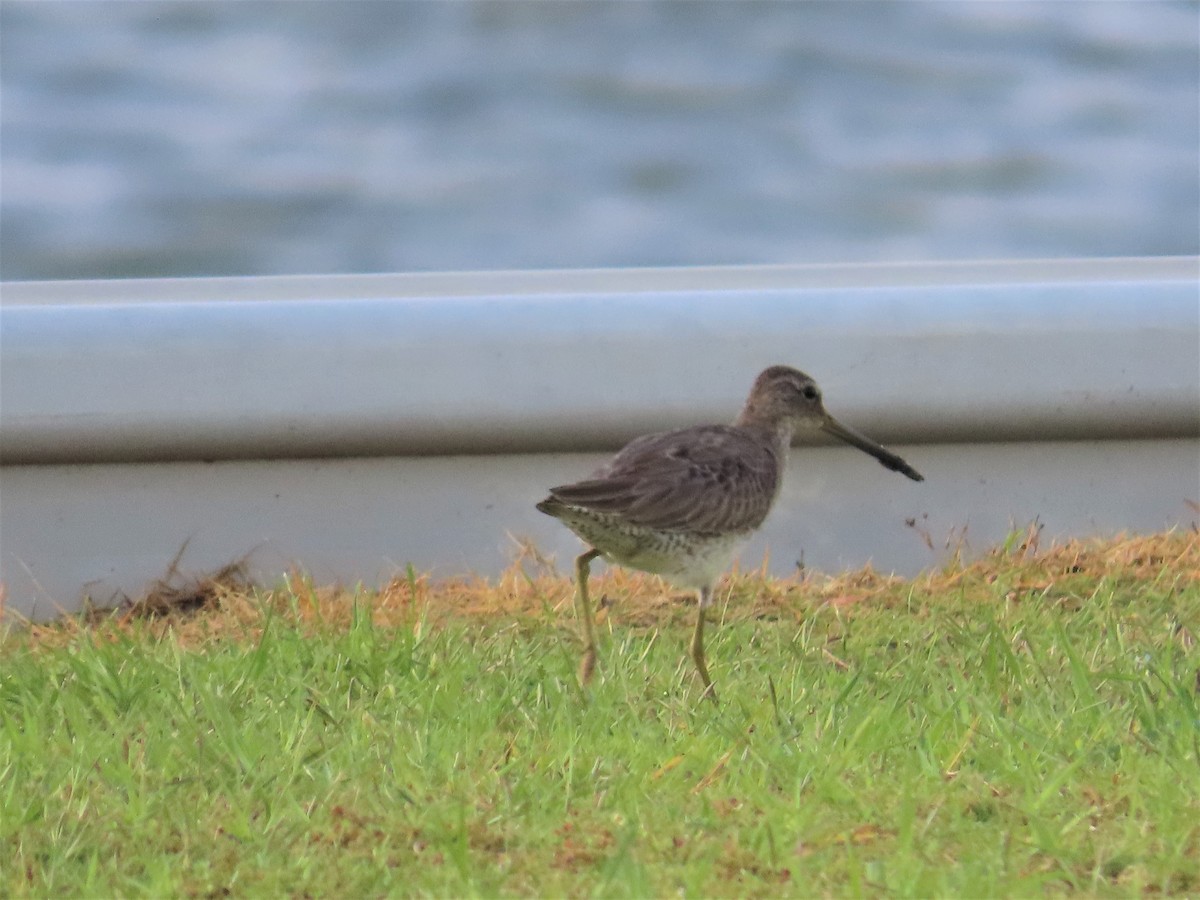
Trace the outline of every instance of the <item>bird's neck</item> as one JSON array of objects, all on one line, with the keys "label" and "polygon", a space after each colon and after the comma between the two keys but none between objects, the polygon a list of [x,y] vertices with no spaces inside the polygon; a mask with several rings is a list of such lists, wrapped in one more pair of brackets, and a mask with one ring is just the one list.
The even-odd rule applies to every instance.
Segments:
[{"label": "bird's neck", "polygon": [[781,459],[786,456],[793,434],[793,423],[785,418],[777,419],[764,417],[756,415],[752,409],[744,409],[735,422],[736,426],[761,436],[772,449],[777,457]]}]

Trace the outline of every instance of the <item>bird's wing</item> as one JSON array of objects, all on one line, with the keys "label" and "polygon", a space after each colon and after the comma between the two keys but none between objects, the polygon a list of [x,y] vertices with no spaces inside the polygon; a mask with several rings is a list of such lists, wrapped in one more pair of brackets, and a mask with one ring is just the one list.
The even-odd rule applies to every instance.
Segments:
[{"label": "bird's wing", "polygon": [[780,463],[773,448],[755,441],[739,429],[727,426],[707,426],[649,435],[634,440],[588,480],[551,489],[551,495],[566,504],[618,515],[628,523],[670,531],[713,533],[746,531],[757,527],[764,520],[775,497]]}]

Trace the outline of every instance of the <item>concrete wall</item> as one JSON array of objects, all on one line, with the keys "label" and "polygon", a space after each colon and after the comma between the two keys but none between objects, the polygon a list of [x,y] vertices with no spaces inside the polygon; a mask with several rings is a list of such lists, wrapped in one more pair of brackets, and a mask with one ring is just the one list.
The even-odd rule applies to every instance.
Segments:
[{"label": "concrete wall", "polygon": [[787,571],[797,562],[830,570],[866,562],[907,573],[940,560],[942,541],[965,528],[968,545],[982,549],[1038,515],[1052,536],[1155,529],[1195,522],[1200,494],[1200,264],[1191,258],[860,267],[802,267],[4,284],[0,318],[0,568],[10,611],[41,617],[144,590],[188,542],[180,568],[201,573],[248,553],[256,576],[269,581],[294,566],[322,581],[377,584],[408,564],[443,575],[497,572],[526,537],[566,565],[579,546],[565,529],[532,509],[546,486],[580,478],[625,440],[644,431],[733,417],[757,371],[771,363],[795,364],[820,380],[831,412],[904,455],[928,480],[915,485],[848,447],[816,446],[794,450],[780,506],[742,561]]}]

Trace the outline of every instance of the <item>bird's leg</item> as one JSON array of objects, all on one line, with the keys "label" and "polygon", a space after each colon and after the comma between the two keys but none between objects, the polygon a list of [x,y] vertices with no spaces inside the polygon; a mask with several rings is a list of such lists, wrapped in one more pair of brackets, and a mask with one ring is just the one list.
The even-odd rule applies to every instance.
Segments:
[{"label": "bird's leg", "polygon": [[711,604],[711,588],[706,587],[699,590],[699,599],[697,620],[691,643],[691,655],[696,665],[700,676],[705,686],[705,696],[715,703],[718,699],[707,669],[703,641],[706,608]]},{"label": "bird's leg", "polygon": [[577,590],[575,595],[577,616],[580,620],[584,649],[579,668],[579,678],[581,685],[587,686],[595,670],[597,655],[597,644],[593,617],[588,595],[588,583],[590,563],[601,555],[599,551],[592,549],[576,557],[576,574]]}]

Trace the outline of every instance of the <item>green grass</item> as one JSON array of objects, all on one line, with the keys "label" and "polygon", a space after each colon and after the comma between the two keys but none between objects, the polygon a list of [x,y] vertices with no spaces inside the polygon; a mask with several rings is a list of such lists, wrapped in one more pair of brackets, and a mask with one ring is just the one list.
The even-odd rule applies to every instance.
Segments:
[{"label": "green grass", "polygon": [[[566,580],[532,577],[514,587],[427,588],[400,584],[407,601],[289,588],[225,598],[197,615],[10,631],[0,644],[0,894],[21,896],[204,895],[602,895],[606,896],[1180,894],[1200,892],[1200,595],[1200,540],[1193,534],[1161,536],[1145,551],[1077,550],[1074,563],[1007,551],[980,565],[907,582],[857,575],[824,585],[738,577],[723,591],[709,635],[710,666],[723,702],[704,703],[685,651],[692,610],[670,603],[648,624],[637,620],[654,583],[618,578],[598,583],[619,601],[604,621],[600,675],[586,697],[574,682],[577,648]],[[444,615],[457,597],[485,598],[497,594],[495,614]],[[525,597],[525,612],[501,610],[504,591]]]}]

